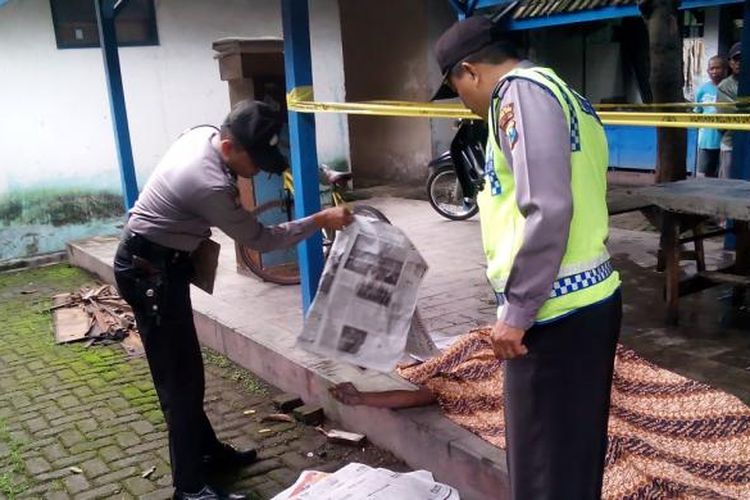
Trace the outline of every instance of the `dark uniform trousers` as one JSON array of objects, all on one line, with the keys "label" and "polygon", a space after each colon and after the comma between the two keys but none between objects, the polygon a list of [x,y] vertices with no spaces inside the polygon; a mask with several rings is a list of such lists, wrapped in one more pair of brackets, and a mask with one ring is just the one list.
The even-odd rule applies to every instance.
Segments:
[{"label": "dark uniform trousers", "polygon": [[205,482],[201,466],[203,457],[217,450],[219,443],[203,408],[205,387],[203,362],[194,324],[189,285],[192,267],[188,253],[156,245],[137,235],[126,233],[118,248],[114,266],[117,285],[122,296],[132,308],[145,350],[152,377],[168,429],[173,484],[179,491],[197,491]]},{"label": "dark uniform trousers", "polygon": [[591,500],[600,498],[607,445],[607,428],[615,354],[622,316],[622,298],[619,290],[615,295],[600,303],[583,308],[566,317],[547,324],[534,325],[523,338],[529,354],[505,363],[505,409],[507,456],[512,498],[516,500]]}]

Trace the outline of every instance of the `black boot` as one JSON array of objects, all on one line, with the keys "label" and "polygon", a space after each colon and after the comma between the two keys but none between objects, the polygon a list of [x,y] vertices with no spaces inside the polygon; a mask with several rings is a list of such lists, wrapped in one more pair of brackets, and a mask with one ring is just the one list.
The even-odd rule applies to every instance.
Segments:
[{"label": "black boot", "polygon": [[175,491],[173,498],[175,500],[244,500],[248,498],[246,495],[235,493],[229,493],[221,492],[205,484],[204,486],[200,491],[193,493],[179,491]]},{"label": "black boot", "polygon": [[251,449],[240,451],[231,445],[226,443],[220,443],[219,447],[211,453],[203,457],[203,462],[206,468],[210,470],[216,470],[228,468],[236,468],[250,464],[256,461],[257,457],[257,450]]}]

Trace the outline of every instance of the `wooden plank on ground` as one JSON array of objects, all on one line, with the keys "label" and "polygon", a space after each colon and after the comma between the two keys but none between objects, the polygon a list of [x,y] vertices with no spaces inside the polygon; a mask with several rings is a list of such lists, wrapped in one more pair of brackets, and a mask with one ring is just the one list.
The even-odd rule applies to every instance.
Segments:
[{"label": "wooden plank on ground", "polygon": [[141,357],[145,355],[145,350],[141,339],[139,334],[131,331],[122,341],[121,344],[124,350],[125,350],[129,357]]},{"label": "wooden plank on ground", "polygon": [[[91,324],[89,316],[81,307],[76,306],[74,307],[57,307],[54,311],[53,316],[53,320],[55,331],[55,341],[59,344],[83,340],[86,336],[90,328]],[[53,307],[58,306],[62,306],[70,300],[71,294],[61,294],[53,297]]]}]

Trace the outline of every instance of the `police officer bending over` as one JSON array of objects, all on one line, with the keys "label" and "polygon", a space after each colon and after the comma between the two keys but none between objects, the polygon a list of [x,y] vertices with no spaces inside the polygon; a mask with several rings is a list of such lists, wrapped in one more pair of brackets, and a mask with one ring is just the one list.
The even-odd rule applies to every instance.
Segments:
[{"label": "police officer bending over", "polygon": [[190,255],[211,233],[210,227],[216,226],[238,242],[261,251],[290,247],[321,229],[338,230],[352,222],[352,214],[343,207],[327,209],[302,219],[266,228],[239,204],[235,177],[251,177],[262,171],[280,174],[288,165],[276,145],[282,124],[281,116],[264,103],[244,100],[233,108],[219,131],[211,127],[198,127],[181,136],[170,148],[151,176],[130,213],[115,259],[115,276],[120,293],[132,307],[143,342],[153,380],[167,425],[175,498],[209,500],[225,498],[246,498],[242,495],[220,493],[206,482],[206,473],[218,467],[225,469],[250,463],[256,459],[256,450],[240,451],[218,440],[204,411],[204,370],[192,314],[189,286],[192,270]]}]

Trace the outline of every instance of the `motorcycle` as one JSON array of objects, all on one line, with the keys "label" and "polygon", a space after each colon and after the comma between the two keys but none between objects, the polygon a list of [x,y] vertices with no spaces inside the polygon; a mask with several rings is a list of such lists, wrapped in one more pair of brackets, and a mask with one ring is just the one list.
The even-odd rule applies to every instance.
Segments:
[{"label": "motorcycle", "polygon": [[487,139],[487,128],[484,122],[473,120],[460,120],[449,150],[434,159],[428,164],[429,174],[426,184],[428,199],[432,207],[442,216],[451,220],[465,220],[474,216],[479,211],[475,196],[482,189],[484,180],[485,146]]}]

